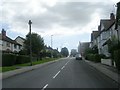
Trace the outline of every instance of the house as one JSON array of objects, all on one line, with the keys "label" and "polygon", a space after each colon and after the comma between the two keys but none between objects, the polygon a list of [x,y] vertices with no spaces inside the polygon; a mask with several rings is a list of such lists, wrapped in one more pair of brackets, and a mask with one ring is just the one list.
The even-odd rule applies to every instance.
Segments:
[{"label": "house", "polygon": [[21,49],[21,45],[14,40],[13,40],[7,36],[6,37],[6,32],[3,28],[2,31],[0,35],[0,49],[1,51],[12,52],[19,52]]},{"label": "house", "polygon": [[91,42],[90,47],[93,48],[94,46],[98,46],[98,41],[97,37],[99,36],[99,31],[93,31],[91,34]]},{"label": "house", "polygon": [[113,13],[110,14],[110,19],[101,19],[100,21],[100,25],[99,29],[100,33],[99,38],[100,41],[98,42],[99,44],[99,48],[98,46],[99,52],[99,54],[103,54],[107,56],[108,58],[110,55],[110,53],[108,51],[108,44],[107,43],[110,39],[111,41],[111,39],[114,35],[116,38],[117,34],[117,33],[115,29],[115,17]]},{"label": "house", "polygon": [[23,49],[24,45],[25,39],[19,36],[14,40],[23,47],[20,48]]},{"label": "house", "polygon": [[117,32],[117,37],[120,42],[120,2],[117,3],[117,7],[116,18],[115,29]]}]

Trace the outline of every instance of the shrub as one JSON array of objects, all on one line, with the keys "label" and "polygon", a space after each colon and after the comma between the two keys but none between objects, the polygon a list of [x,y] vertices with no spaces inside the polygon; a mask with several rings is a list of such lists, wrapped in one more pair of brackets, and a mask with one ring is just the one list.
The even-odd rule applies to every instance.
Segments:
[{"label": "shrub", "polygon": [[116,66],[117,69],[120,70],[120,48],[119,50],[115,50],[114,53],[114,58]]},{"label": "shrub", "polygon": [[15,64],[16,59],[16,55],[12,54],[2,54],[2,66],[11,66]]},{"label": "shrub", "polygon": [[21,50],[20,52],[19,50],[19,55],[26,55],[27,53],[27,51],[25,50]]},{"label": "shrub", "polygon": [[87,54],[86,57],[88,60],[96,62],[101,62],[101,56],[98,54]]},{"label": "shrub", "polygon": [[19,55],[18,57],[17,55],[16,64],[21,64],[30,62],[30,57],[28,56],[23,55]]},{"label": "shrub", "polygon": [[103,54],[100,54],[100,57],[104,59],[107,57]]},{"label": "shrub", "polygon": [[94,61],[97,62],[101,62],[101,56],[99,54],[95,54],[94,57]]}]

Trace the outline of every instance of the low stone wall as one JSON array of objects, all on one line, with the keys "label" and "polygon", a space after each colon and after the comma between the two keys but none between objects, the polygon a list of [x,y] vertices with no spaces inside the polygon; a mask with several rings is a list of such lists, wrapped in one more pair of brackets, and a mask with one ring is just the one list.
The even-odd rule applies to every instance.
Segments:
[{"label": "low stone wall", "polygon": [[[101,59],[101,63],[104,64],[111,66],[112,66],[111,59]],[[114,68],[115,66],[115,61],[114,63]]]},{"label": "low stone wall", "polygon": [[112,66],[111,61],[111,59],[101,59],[101,63],[104,64],[111,66]]}]

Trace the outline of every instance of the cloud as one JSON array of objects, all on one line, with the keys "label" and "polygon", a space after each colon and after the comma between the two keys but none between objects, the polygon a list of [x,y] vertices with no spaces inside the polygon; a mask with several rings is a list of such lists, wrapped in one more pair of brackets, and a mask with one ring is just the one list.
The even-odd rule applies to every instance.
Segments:
[{"label": "cloud", "polygon": [[[66,35],[72,35],[79,34],[90,33],[92,28],[97,28],[97,25],[95,21],[99,22],[99,19],[102,18],[107,18],[112,10],[113,6],[113,1],[111,0],[105,0],[101,2],[102,1],[98,0],[98,2],[89,2],[86,0],[80,2],[76,0],[74,1],[65,1],[51,0],[53,1],[45,0],[34,0],[28,1],[30,0],[25,0],[24,2],[19,0],[17,3],[16,0],[12,0],[8,1],[2,0],[4,1],[2,5],[3,6],[2,13],[2,18],[4,19],[1,21],[5,23],[11,27],[10,30],[25,35],[29,32],[28,27],[28,20],[31,19],[33,23],[32,26],[32,31],[36,32],[44,36],[49,34]],[[97,16],[97,21],[96,19]]]}]

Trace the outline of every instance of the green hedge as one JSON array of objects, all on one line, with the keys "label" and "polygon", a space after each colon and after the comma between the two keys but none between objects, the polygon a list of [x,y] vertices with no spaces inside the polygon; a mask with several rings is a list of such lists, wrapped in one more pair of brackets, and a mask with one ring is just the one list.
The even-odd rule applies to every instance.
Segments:
[{"label": "green hedge", "polygon": [[12,54],[2,54],[2,66],[11,66],[15,64],[16,59],[16,55]]},{"label": "green hedge", "polygon": [[[22,55],[18,55],[18,56],[14,54],[6,54],[8,53],[4,54],[6,53],[2,54],[2,66],[12,66],[17,64],[21,64],[30,62],[30,57],[28,56]],[[34,59],[36,59],[35,57]]]},{"label": "green hedge", "polygon": [[116,66],[117,69],[120,70],[120,48],[119,50],[115,50],[114,53],[114,58]]},{"label": "green hedge", "polygon": [[16,64],[21,64],[30,62],[30,57],[28,56],[23,55],[19,55],[18,57],[17,55]]},{"label": "green hedge", "polygon": [[98,54],[89,54],[86,56],[86,60],[87,59],[94,62],[101,62],[101,56]]}]

